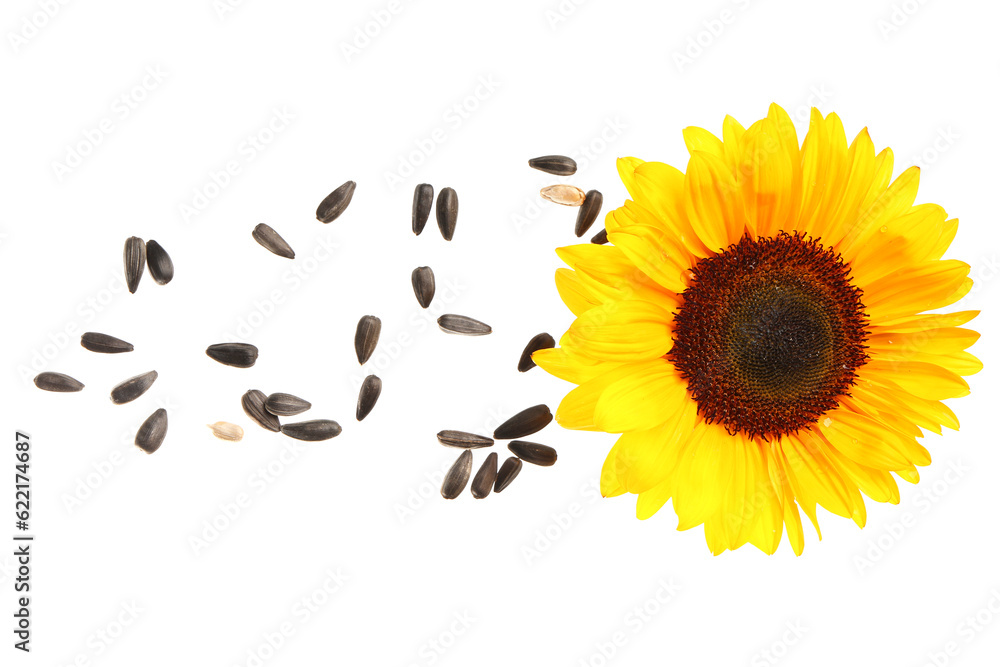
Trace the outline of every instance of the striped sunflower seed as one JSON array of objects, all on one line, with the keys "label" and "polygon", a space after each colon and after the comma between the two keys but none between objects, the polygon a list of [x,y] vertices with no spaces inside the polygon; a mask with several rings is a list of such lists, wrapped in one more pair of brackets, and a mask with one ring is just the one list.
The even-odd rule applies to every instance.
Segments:
[{"label": "striped sunflower seed", "polygon": [[93,352],[112,354],[130,352],[134,350],[134,346],[132,344],[109,335],[93,332],[86,332],[81,337],[81,345],[86,349]]},{"label": "striped sunflower seed", "polygon": [[223,421],[219,421],[212,424],[207,425],[211,430],[214,436],[219,439],[227,441],[236,442],[242,440],[244,433],[243,428],[238,425]]},{"label": "striped sunflower seed", "polygon": [[591,244],[598,244],[603,245],[609,242],[607,231],[605,228],[600,231],[591,239]]},{"label": "striped sunflower seed", "polygon": [[577,186],[565,184],[558,184],[542,188],[540,192],[541,196],[547,200],[557,204],[573,207],[581,206],[586,198],[585,192]]},{"label": "striped sunflower seed", "polygon": [[575,174],[577,170],[577,163],[573,159],[566,156],[558,155],[550,155],[531,159],[528,161],[529,167],[551,174],[563,176],[567,176]]},{"label": "striped sunflower seed", "polygon": [[541,466],[551,466],[557,461],[557,453],[554,448],[541,444],[518,440],[508,443],[508,449],[519,458],[523,461]]},{"label": "striped sunflower seed", "polygon": [[371,357],[377,345],[381,329],[381,321],[378,317],[370,315],[365,315],[359,321],[356,330],[355,338],[354,342],[357,358],[361,365],[365,364]]},{"label": "striped sunflower seed", "polygon": [[42,372],[34,378],[34,383],[38,388],[46,391],[63,393],[72,392],[79,392],[84,388],[84,384],[73,378],[64,374],[53,372]]},{"label": "striped sunflower seed", "polygon": [[303,399],[287,393],[273,393],[265,399],[264,407],[267,411],[276,416],[293,416],[304,412],[311,408],[311,403]]},{"label": "striped sunflower seed", "polygon": [[174,268],[173,263],[170,257],[160,244],[154,240],[151,240],[146,243],[146,254],[148,271],[155,282],[160,285],[164,285],[170,282],[174,275]]},{"label": "striped sunflower seed", "polygon": [[459,496],[468,483],[472,467],[472,452],[468,450],[461,452],[458,458],[445,475],[442,486],[441,491],[442,496],[446,499],[453,499]]},{"label": "striped sunflower seed", "polygon": [[515,479],[521,470],[522,466],[521,460],[513,456],[505,460],[498,472],[494,486],[494,492],[499,493],[509,486],[511,482]]},{"label": "striped sunflower seed", "polygon": [[432,185],[428,184],[419,184],[415,189],[412,210],[412,230],[415,235],[420,235],[424,229],[434,202],[434,189]]},{"label": "striped sunflower seed", "polygon": [[111,399],[114,404],[126,404],[142,396],[152,385],[158,377],[158,373],[154,370],[130,378],[120,383],[113,388],[111,392]]},{"label": "striped sunflower seed", "polygon": [[319,419],[282,425],[280,430],[283,434],[295,439],[305,441],[324,441],[338,436],[342,430],[340,426],[336,421],[324,419]]},{"label": "striped sunflower seed", "polygon": [[494,438],[500,440],[514,439],[524,437],[540,431],[552,421],[553,417],[547,405],[540,404],[523,410],[507,420],[494,431]]},{"label": "striped sunflower seed", "polygon": [[411,275],[411,281],[414,293],[421,307],[427,308],[432,301],[435,293],[435,280],[433,272],[431,268],[425,266],[414,269]]},{"label": "striped sunflower seed", "polygon": [[498,456],[496,452],[491,452],[481,466],[472,480],[471,491],[474,498],[479,499],[485,498],[491,492],[497,476],[497,466]]},{"label": "striped sunflower seed", "polygon": [[458,213],[458,201],[457,194],[453,188],[445,187],[438,195],[436,206],[436,217],[438,226],[443,238],[447,241],[452,240],[456,228]]},{"label": "striped sunflower seed", "polygon": [[136,446],[148,454],[152,454],[158,450],[164,441],[167,432],[168,422],[167,412],[163,407],[153,412],[142,424],[137,431],[134,442]]},{"label": "striped sunflower seed", "polygon": [[134,236],[127,239],[124,247],[123,258],[126,281],[129,292],[134,294],[145,269],[146,261],[146,246],[142,239]]},{"label": "striped sunflower seed", "polygon": [[206,350],[206,355],[218,362],[229,366],[241,368],[253,367],[258,357],[258,348],[252,344],[244,343],[221,343],[209,346]]},{"label": "striped sunflower seed", "polygon": [[361,421],[365,419],[374,407],[378,399],[382,389],[382,383],[381,379],[374,375],[369,375],[365,379],[360,390],[356,410],[356,417],[357,421]]},{"label": "striped sunflower seed", "polygon": [[547,349],[555,347],[555,340],[549,333],[540,333],[529,340],[520,357],[517,368],[519,372],[525,372],[536,366],[532,358],[532,354],[536,351],[542,349]]},{"label": "striped sunflower seed", "polygon": [[584,201],[580,208],[576,222],[575,229],[575,233],[577,237],[582,237],[592,226],[600,214],[603,204],[603,194],[596,190],[591,190],[586,193]]},{"label": "striped sunflower seed", "polygon": [[445,446],[468,449],[473,449],[493,446],[494,440],[491,438],[467,432],[454,430],[444,430],[437,433],[437,438],[440,443]]},{"label": "striped sunflower seed", "polygon": [[477,336],[486,335],[492,333],[492,328],[487,324],[466,316],[451,314],[446,314],[439,317],[437,321],[441,329],[448,333],[472,336]]},{"label": "striped sunflower seed", "polygon": [[263,247],[272,253],[281,257],[290,259],[294,259],[295,253],[289,244],[271,227],[264,223],[260,223],[254,229],[251,236]]},{"label": "striped sunflower seed", "polygon": [[281,428],[280,422],[276,416],[266,410],[266,403],[267,395],[260,391],[255,389],[250,389],[241,398],[241,404],[246,415],[263,428],[273,432],[279,432]]},{"label": "striped sunflower seed", "polygon": [[328,195],[319,205],[316,212],[316,216],[318,220],[324,223],[329,223],[335,220],[344,212],[351,202],[357,184],[353,181],[347,181]]}]

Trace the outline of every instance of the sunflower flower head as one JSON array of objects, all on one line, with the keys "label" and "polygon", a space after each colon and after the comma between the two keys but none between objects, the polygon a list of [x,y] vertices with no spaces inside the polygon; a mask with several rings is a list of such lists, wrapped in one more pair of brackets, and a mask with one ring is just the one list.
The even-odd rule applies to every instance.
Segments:
[{"label": "sunflower flower head", "polygon": [[637,517],[647,519],[671,501],[681,531],[701,525],[714,555],[750,543],[771,555],[785,533],[796,555],[805,546],[800,509],[819,532],[817,506],[865,526],[864,496],[879,502],[899,503],[896,477],[915,484],[931,457],[920,441],[926,430],[958,429],[958,418],[941,400],[967,395],[969,387],[964,378],[983,367],[967,350],[979,334],[962,327],[979,313],[927,314],[960,300],[972,286],[967,263],[942,259],[959,225],[936,204],[915,204],[920,170],[912,166],[892,181],[893,155],[888,148],[877,154],[866,129],[848,145],[841,119],[812,110],[809,130],[801,144],[787,112],[773,104],[767,116],[746,128],[727,115],[720,138],[696,126],[683,131],[690,157],[685,173],[663,163],[621,158],[617,167],[631,199],[605,217],[609,245],[588,244],[561,248],[556,252],[569,267],[556,270],[556,289],[576,318],[556,348],[536,351],[532,359],[549,373],[578,385],[563,398],[555,418],[566,428],[621,434],[605,460],[600,481],[603,496],[637,494]]}]

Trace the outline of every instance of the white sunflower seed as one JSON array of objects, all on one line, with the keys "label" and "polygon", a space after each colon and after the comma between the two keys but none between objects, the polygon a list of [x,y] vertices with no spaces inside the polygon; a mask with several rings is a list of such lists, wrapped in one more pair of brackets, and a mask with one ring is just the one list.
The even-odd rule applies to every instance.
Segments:
[{"label": "white sunflower seed", "polygon": [[486,335],[492,333],[492,328],[487,324],[466,316],[451,314],[446,314],[439,317],[437,321],[441,329],[446,332],[463,335],[476,336]]},{"label": "white sunflower seed", "polygon": [[323,419],[281,425],[280,431],[284,434],[295,439],[306,441],[324,441],[338,436],[342,430],[340,426],[336,421]]},{"label": "white sunflower seed", "polygon": [[565,184],[558,184],[542,188],[540,192],[541,196],[547,200],[557,204],[573,207],[581,206],[586,198],[586,194],[583,190],[576,186]]},{"label": "white sunflower seed", "polygon": [[439,229],[444,239],[448,241],[452,240],[456,228],[458,213],[458,201],[457,194],[453,188],[445,187],[438,195],[436,207],[436,218]]},{"label": "white sunflower seed", "polygon": [[258,357],[258,348],[252,344],[244,343],[222,343],[209,346],[206,350],[206,355],[218,362],[229,366],[241,368],[248,368],[254,365]]},{"label": "white sunflower seed", "polygon": [[446,474],[444,478],[441,490],[442,496],[446,499],[453,499],[459,496],[467,484],[471,474],[472,462],[472,452],[468,450],[462,452],[458,458]]},{"label": "white sunflower seed", "polygon": [[211,430],[214,436],[219,439],[227,441],[236,442],[242,440],[244,433],[243,428],[238,425],[223,421],[219,421],[212,424],[207,425]]},{"label": "white sunflower seed", "polygon": [[603,194],[596,190],[591,190],[586,193],[584,201],[580,208],[576,222],[575,229],[575,233],[577,237],[582,237],[591,227],[599,216],[603,203]]},{"label": "white sunflower seed", "polygon": [[421,307],[427,308],[432,301],[435,293],[435,280],[433,272],[431,268],[425,266],[414,269],[411,275],[411,281],[414,293]]},{"label": "white sunflower seed", "polygon": [[467,432],[454,430],[443,430],[437,434],[437,439],[441,444],[446,446],[467,449],[473,449],[493,446],[494,440],[491,438]]},{"label": "white sunflower seed", "polygon": [[412,230],[415,235],[421,234],[429,218],[429,215],[434,203],[434,189],[432,185],[428,184],[419,184],[415,189],[412,210]]},{"label": "white sunflower seed", "polygon": [[142,239],[134,236],[127,239],[124,247],[123,258],[126,281],[129,292],[134,294],[145,269],[146,261],[146,249],[145,244]]},{"label": "white sunflower seed", "polygon": [[517,368],[519,372],[525,372],[536,366],[535,362],[532,359],[532,354],[536,351],[542,349],[546,349],[555,347],[555,340],[549,333],[540,333],[532,338],[525,347],[520,357]]},{"label": "white sunflower seed", "polygon": [[148,271],[155,282],[160,285],[164,285],[170,282],[174,275],[174,268],[172,260],[159,243],[154,240],[151,240],[146,243],[146,255]]},{"label": "white sunflower seed", "polygon": [[281,428],[280,422],[276,416],[266,410],[265,406],[267,397],[263,392],[255,389],[250,389],[241,398],[241,402],[244,412],[256,423],[265,429],[274,432],[279,432]]},{"label": "white sunflower seed", "polygon": [[316,216],[318,220],[324,223],[329,223],[337,219],[346,209],[351,202],[356,186],[355,181],[348,181],[336,189],[323,199],[319,205],[316,212]]},{"label": "white sunflower seed", "polygon": [[553,417],[547,405],[540,404],[521,411],[507,420],[494,430],[494,438],[500,440],[514,439],[524,437],[540,431],[552,421]]},{"label": "white sunflower seed", "polygon": [[127,342],[109,335],[93,332],[86,332],[81,337],[81,346],[90,351],[94,352],[110,354],[129,352],[134,351],[134,346]]},{"label": "white sunflower seed", "polygon": [[272,253],[281,257],[290,259],[294,259],[295,253],[289,244],[271,227],[264,223],[259,223],[252,232],[252,237],[263,247]]},{"label": "white sunflower seed", "polygon": [[167,411],[161,407],[151,414],[143,423],[137,431],[134,442],[136,446],[148,454],[152,454],[158,450],[164,441],[167,432],[168,422]]},{"label": "white sunflower seed", "polygon": [[74,392],[79,392],[84,388],[84,384],[73,378],[64,374],[53,372],[42,372],[34,378],[34,384],[40,389],[46,391],[63,393]]},{"label": "white sunflower seed", "polygon": [[573,159],[566,156],[558,155],[550,155],[531,159],[528,161],[529,167],[551,174],[563,176],[567,176],[575,174],[577,170],[577,163]]},{"label": "white sunflower seed", "polygon": [[364,420],[374,407],[378,399],[382,389],[382,383],[381,379],[374,375],[369,375],[365,379],[360,390],[356,410],[356,419],[360,421]]},{"label": "white sunflower seed", "polygon": [[267,411],[276,416],[294,416],[306,411],[311,408],[311,403],[303,399],[287,393],[273,393],[267,397],[264,406]]},{"label": "white sunflower seed", "polygon": [[158,373],[154,370],[130,378],[120,383],[113,388],[111,392],[111,400],[116,404],[123,404],[131,402],[144,394],[152,385],[158,377]]},{"label": "white sunflower seed", "polygon": [[551,466],[557,461],[557,453],[554,448],[541,444],[518,440],[508,443],[508,449],[519,458],[523,461],[541,466]]},{"label": "white sunflower seed", "polygon": [[481,499],[489,495],[494,485],[497,475],[497,466],[498,456],[496,452],[491,452],[481,466],[472,480],[471,491],[474,498]]},{"label": "white sunflower seed", "polygon": [[522,468],[522,461],[516,457],[512,456],[505,460],[498,472],[494,486],[494,492],[499,493],[509,486],[512,481],[517,477]]},{"label": "white sunflower seed", "polygon": [[356,331],[354,344],[358,361],[362,365],[368,361],[372,355],[377,345],[381,329],[381,321],[378,317],[370,315],[366,315],[359,320]]}]

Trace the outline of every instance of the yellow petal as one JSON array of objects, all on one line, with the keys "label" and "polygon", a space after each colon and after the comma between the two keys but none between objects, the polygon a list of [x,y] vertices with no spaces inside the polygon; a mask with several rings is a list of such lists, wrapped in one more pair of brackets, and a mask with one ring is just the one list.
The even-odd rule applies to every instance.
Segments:
[{"label": "yellow petal", "polygon": [[560,347],[537,350],[532,355],[532,360],[545,371],[559,378],[575,384],[582,384],[617,367],[615,362],[600,361],[577,355],[570,355],[566,349]]},{"label": "yellow petal", "polygon": [[675,293],[683,292],[689,284],[687,272],[693,263],[690,254],[661,230],[653,227],[638,225],[633,225],[622,231],[610,232],[607,238],[631,260],[636,267],[661,286]]},{"label": "yellow petal", "polygon": [[747,226],[753,233],[763,236],[772,236],[781,230],[790,231],[795,227],[794,222],[790,220],[792,168],[788,155],[783,148],[778,130],[770,119],[764,119],[751,126],[744,135],[741,162],[737,175],[737,183],[742,196]]},{"label": "yellow petal", "polygon": [[713,252],[717,252],[738,241],[743,235],[745,221],[736,181],[722,160],[707,153],[697,152],[689,160],[684,185],[687,216],[695,232],[707,248]]},{"label": "yellow petal", "polygon": [[697,151],[709,153],[721,159],[724,159],[724,153],[723,144],[721,140],[709,131],[699,127],[691,126],[683,129],[683,135],[684,141],[689,153],[693,155]]},{"label": "yellow petal", "polygon": [[860,379],[871,379],[877,382],[888,381],[920,398],[935,400],[965,396],[969,393],[969,386],[960,376],[939,366],[924,362],[888,362],[872,360],[861,367],[858,372]]},{"label": "yellow petal", "polygon": [[915,265],[897,271],[868,285],[864,292],[863,301],[871,322],[875,324],[882,324],[896,318],[950,305],[962,297],[971,286],[971,281],[967,281],[970,265],[956,260],[942,260]]},{"label": "yellow petal", "polygon": [[672,418],[688,400],[686,392],[687,385],[670,362],[661,357],[652,361],[636,365],[634,373],[608,386],[597,403],[595,411],[595,422],[602,430],[612,433],[650,429]]},{"label": "yellow petal", "polygon": [[601,300],[596,297],[593,292],[582,285],[578,275],[570,269],[561,268],[556,270],[555,277],[556,288],[562,300],[574,315],[579,316],[596,306],[600,305]]},{"label": "yellow petal", "polygon": [[585,349],[588,354],[601,360],[624,362],[642,361],[664,356],[673,345],[669,325],[671,315],[662,308],[649,302],[637,301],[607,302],[586,312],[575,320],[568,331],[569,339],[575,347]]}]

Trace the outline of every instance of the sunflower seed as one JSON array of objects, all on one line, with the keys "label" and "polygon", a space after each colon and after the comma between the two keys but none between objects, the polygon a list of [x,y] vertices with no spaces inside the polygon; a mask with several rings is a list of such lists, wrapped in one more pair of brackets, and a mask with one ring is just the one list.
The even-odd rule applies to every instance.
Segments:
[{"label": "sunflower seed", "polygon": [[282,425],[280,430],[284,434],[295,439],[305,441],[324,441],[338,436],[342,430],[340,426],[336,421],[324,419],[313,420]]},{"label": "sunflower seed", "polygon": [[265,406],[267,397],[263,392],[255,389],[250,389],[241,397],[241,403],[244,411],[252,420],[265,429],[274,432],[278,432],[282,429],[277,417],[266,410]]},{"label": "sunflower seed", "polygon": [[436,218],[439,229],[444,239],[448,241],[452,240],[454,232],[456,227],[458,214],[458,201],[457,194],[454,189],[449,187],[442,189],[438,196],[436,207]]},{"label": "sunflower seed", "polygon": [[366,363],[372,355],[378,342],[381,329],[381,322],[378,317],[370,315],[365,315],[359,321],[356,330],[355,339],[354,343],[357,357],[360,364]]},{"label": "sunflower seed", "polygon": [[329,223],[337,219],[346,209],[351,202],[356,186],[355,181],[348,181],[329,194],[319,205],[316,212],[316,216],[318,220],[324,223]]},{"label": "sunflower seed", "polygon": [[547,200],[557,204],[573,207],[581,206],[586,198],[586,194],[583,190],[576,186],[564,184],[558,184],[542,188],[540,192],[541,196]]},{"label": "sunflower seed", "polygon": [[158,450],[164,441],[168,425],[167,410],[160,408],[153,412],[143,423],[138,430],[135,437],[135,445],[148,454],[152,454]]},{"label": "sunflower seed", "polygon": [[411,274],[411,281],[414,293],[421,307],[427,308],[433,299],[435,292],[435,280],[433,272],[428,266],[415,268]]},{"label": "sunflower seed", "polygon": [[591,238],[591,243],[603,245],[609,242],[607,230],[603,229]]},{"label": "sunflower seed", "polygon": [[222,343],[209,346],[206,350],[206,354],[214,360],[225,365],[241,368],[248,368],[254,365],[258,356],[258,348],[252,344],[244,343]]},{"label": "sunflower seed", "polygon": [[536,366],[535,362],[532,359],[532,354],[536,351],[542,349],[546,349],[555,347],[555,340],[549,333],[540,333],[532,338],[525,347],[520,357],[517,368],[521,372],[525,372]]},{"label": "sunflower seed", "polygon": [[473,449],[493,446],[494,440],[491,438],[467,432],[452,430],[443,430],[437,434],[437,438],[440,443],[445,446],[468,449]]},{"label": "sunflower seed", "polygon": [[520,438],[530,435],[539,431],[549,424],[553,418],[549,408],[544,403],[523,410],[501,424],[494,432],[494,438],[503,440]]},{"label": "sunflower seed", "polygon": [[494,486],[494,492],[499,493],[509,486],[511,482],[515,479],[521,470],[522,466],[521,460],[512,456],[505,460],[498,472]]},{"label": "sunflower seed", "polygon": [[134,345],[109,335],[93,332],[86,332],[81,337],[81,345],[86,349],[93,352],[112,354],[119,353],[130,352],[134,350]]},{"label": "sunflower seed", "polygon": [[551,466],[557,461],[557,453],[554,448],[541,444],[518,440],[508,443],[508,449],[519,458],[523,461],[541,466]]},{"label": "sunflower seed", "polygon": [[571,158],[560,155],[551,155],[530,159],[528,163],[530,167],[551,174],[563,176],[567,176],[575,174],[577,170],[577,163]]},{"label": "sunflower seed", "polygon": [[596,190],[591,190],[586,193],[584,201],[579,210],[575,228],[575,233],[577,237],[581,237],[589,230],[596,220],[600,213],[603,205],[603,194]]},{"label": "sunflower seed", "polygon": [[291,247],[275,230],[265,223],[260,223],[254,229],[251,236],[263,247],[272,253],[281,257],[290,259],[294,259],[295,253]]},{"label": "sunflower seed", "polygon": [[441,490],[442,496],[446,499],[453,499],[459,496],[467,484],[471,473],[472,463],[472,451],[466,450],[460,454],[458,458],[446,474],[444,478]]},{"label": "sunflower seed", "polygon": [[135,293],[145,268],[146,262],[146,249],[145,244],[142,239],[134,236],[128,238],[125,244],[123,256],[125,276],[128,289],[131,293]]},{"label": "sunflower seed", "polygon": [[441,329],[446,332],[463,335],[476,336],[486,335],[491,333],[492,329],[489,325],[469,317],[452,314],[446,314],[439,317],[437,321]]},{"label": "sunflower seed", "polygon": [[219,439],[227,441],[236,442],[242,440],[244,433],[243,428],[238,425],[222,421],[220,421],[206,426],[211,429],[214,436]]},{"label": "sunflower seed", "polygon": [[381,379],[374,375],[369,375],[364,380],[360,391],[356,409],[356,419],[360,421],[364,420],[374,407],[378,399],[382,389],[382,383]]},{"label": "sunflower seed", "polygon": [[420,184],[415,189],[412,210],[412,230],[415,235],[421,234],[427,222],[434,200],[434,189],[432,185],[428,184]]},{"label": "sunflower seed", "polygon": [[77,392],[82,390],[84,386],[81,382],[67,375],[53,372],[44,372],[34,377],[34,383],[38,388],[46,391],[63,393],[70,392]]},{"label": "sunflower seed", "polygon": [[497,476],[497,466],[498,456],[496,452],[491,452],[475,475],[472,482],[471,488],[471,492],[474,498],[479,499],[485,498],[491,492]]},{"label": "sunflower seed", "polygon": [[116,404],[123,404],[128,403],[142,396],[152,385],[158,377],[158,373],[154,370],[149,372],[132,377],[120,383],[113,388],[111,392],[111,400]]},{"label": "sunflower seed", "polygon": [[311,403],[303,399],[287,393],[273,393],[265,399],[264,407],[267,411],[276,416],[293,416],[306,411],[311,408]]},{"label": "sunflower seed", "polygon": [[170,282],[174,275],[174,267],[171,259],[167,253],[157,241],[151,240],[146,243],[146,254],[148,271],[155,282],[160,285],[164,285]]}]

